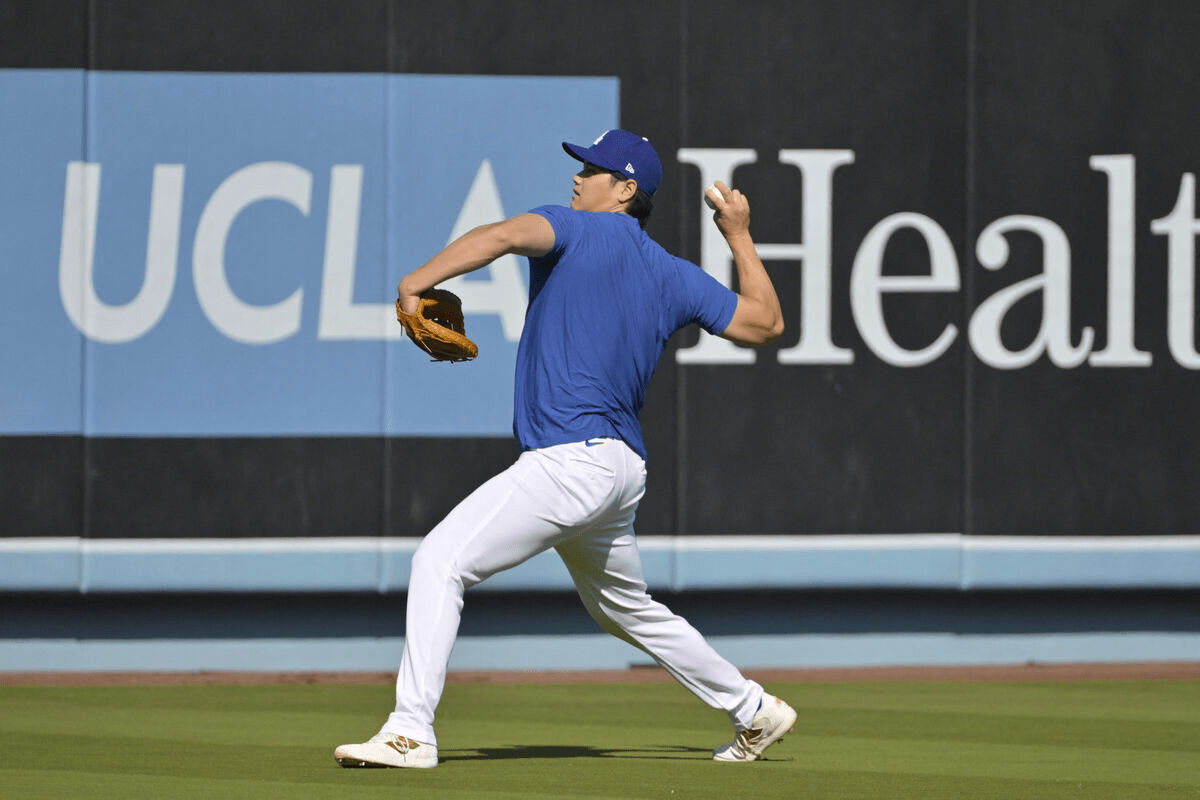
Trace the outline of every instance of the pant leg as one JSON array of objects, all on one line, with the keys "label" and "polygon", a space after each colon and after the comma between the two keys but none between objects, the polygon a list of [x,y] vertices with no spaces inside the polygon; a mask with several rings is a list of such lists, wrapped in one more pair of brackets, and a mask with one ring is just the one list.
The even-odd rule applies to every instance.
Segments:
[{"label": "pant leg", "polygon": [[459,504],[422,541],[412,559],[407,602],[405,644],[396,686],[396,707],[381,730],[436,745],[433,725],[437,706],[444,689],[446,668],[460,625],[464,590],[500,571],[511,568],[565,539],[607,506],[614,489],[613,474],[602,466],[571,455],[583,443],[524,452],[513,466],[483,484]]},{"label": "pant leg", "polygon": [[760,685],[745,678],[736,667],[714,650],[695,628],[648,594],[632,524],[644,481],[644,465],[634,452],[616,444],[627,453],[625,479],[632,502],[615,505],[610,516],[556,546],[575,583],[585,607],[604,630],[646,652],[683,685],[709,706],[726,711],[737,730],[749,728],[764,692]]}]

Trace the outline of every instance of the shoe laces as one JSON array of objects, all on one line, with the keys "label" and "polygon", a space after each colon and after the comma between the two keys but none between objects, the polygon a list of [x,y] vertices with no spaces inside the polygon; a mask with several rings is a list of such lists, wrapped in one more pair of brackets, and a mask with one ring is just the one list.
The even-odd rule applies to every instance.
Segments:
[{"label": "shoe laces", "polygon": [[739,731],[736,735],[733,744],[733,749],[739,753],[742,757],[753,753],[753,745],[761,739],[765,731],[765,728],[755,728]]},{"label": "shoe laces", "polygon": [[388,747],[396,751],[401,754],[406,754],[420,746],[418,742],[402,735],[386,733],[380,733],[370,739],[370,743],[377,743]]},{"label": "shoe laces", "polygon": [[763,737],[766,731],[766,726],[750,729],[741,732],[739,736],[743,737],[748,744],[755,744]]}]

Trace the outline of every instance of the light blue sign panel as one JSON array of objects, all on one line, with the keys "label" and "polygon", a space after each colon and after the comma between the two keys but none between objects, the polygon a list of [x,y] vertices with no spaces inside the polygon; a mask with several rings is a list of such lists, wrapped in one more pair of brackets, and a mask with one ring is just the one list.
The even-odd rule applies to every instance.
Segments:
[{"label": "light blue sign panel", "polygon": [[558,146],[563,139],[586,142],[619,123],[616,78],[544,78],[402,75],[85,73],[77,71],[0,71],[4,118],[0,138],[0,331],[8,344],[0,353],[0,433],[75,433],[130,436],[259,435],[421,435],[505,436],[511,433],[512,367],[523,314],[526,266],[511,258],[459,283],[480,358],[471,364],[435,365],[399,336],[393,308],[396,282],[464,230],[548,203],[567,204],[576,165]]},{"label": "light blue sign panel", "polygon": [[79,432],[82,424],[83,337],[65,317],[59,300],[58,267],[63,205],[64,177],[67,161],[83,159],[84,72],[78,71],[0,71],[0,338],[0,433],[49,432]]}]

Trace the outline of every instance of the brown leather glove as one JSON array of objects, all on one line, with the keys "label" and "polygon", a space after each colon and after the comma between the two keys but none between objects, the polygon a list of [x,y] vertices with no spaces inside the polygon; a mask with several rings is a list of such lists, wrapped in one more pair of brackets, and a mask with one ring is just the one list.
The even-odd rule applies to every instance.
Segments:
[{"label": "brown leather glove", "polygon": [[478,354],[478,346],[465,336],[465,325],[461,299],[452,292],[441,289],[429,289],[421,294],[418,310],[415,314],[407,314],[402,310],[400,300],[396,302],[397,318],[414,344],[427,353],[436,361],[456,362],[473,360]]}]

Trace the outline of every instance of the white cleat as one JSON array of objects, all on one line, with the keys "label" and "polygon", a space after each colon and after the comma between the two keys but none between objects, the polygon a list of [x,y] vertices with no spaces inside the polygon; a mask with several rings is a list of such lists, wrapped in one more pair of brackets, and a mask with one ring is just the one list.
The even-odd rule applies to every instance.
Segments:
[{"label": "white cleat", "polygon": [[365,743],[340,745],[334,752],[335,758],[340,766],[350,768],[358,767],[375,768],[432,768],[438,765],[437,746],[430,744],[422,743],[401,735],[380,732]]},{"label": "white cleat", "polygon": [[759,758],[767,747],[781,740],[784,735],[792,730],[797,718],[795,710],[782,700],[764,692],[761,706],[754,719],[750,729],[738,732],[734,741],[720,747],[713,751],[713,759],[722,762],[751,762]]}]

